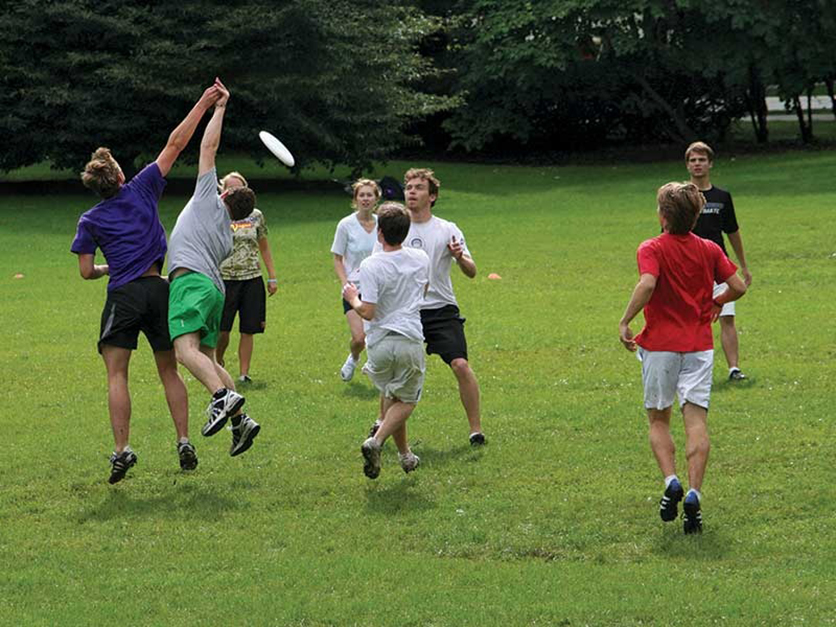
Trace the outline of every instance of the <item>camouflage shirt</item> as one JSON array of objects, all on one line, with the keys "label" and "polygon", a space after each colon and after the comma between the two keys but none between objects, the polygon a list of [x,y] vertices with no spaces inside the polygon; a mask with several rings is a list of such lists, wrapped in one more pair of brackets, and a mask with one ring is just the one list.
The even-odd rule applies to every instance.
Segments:
[{"label": "camouflage shirt", "polygon": [[268,230],[262,212],[256,207],[248,217],[242,220],[232,222],[231,227],[233,235],[233,253],[223,261],[220,268],[223,280],[246,280],[259,277],[262,273],[259,258],[259,248],[258,241],[267,236]]}]

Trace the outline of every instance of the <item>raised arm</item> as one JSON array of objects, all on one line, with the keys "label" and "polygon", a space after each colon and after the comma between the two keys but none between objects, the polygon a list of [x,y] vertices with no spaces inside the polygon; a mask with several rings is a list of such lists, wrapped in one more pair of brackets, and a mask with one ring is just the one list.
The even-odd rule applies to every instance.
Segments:
[{"label": "raised arm", "polygon": [[220,141],[224,115],[226,110],[226,105],[229,98],[229,92],[217,77],[215,85],[219,90],[221,95],[215,104],[215,108],[211,118],[207,125],[201,142],[199,162],[199,167],[198,178],[215,167],[215,160]]},{"label": "raised arm", "polygon": [[199,122],[208,109],[219,99],[221,93],[216,84],[206,90],[183,121],[172,131],[164,148],[157,158],[156,162],[163,176],[167,176],[178,157],[188,144]]},{"label": "raised arm", "polygon": [[464,251],[461,241],[457,240],[455,236],[453,236],[448,244],[448,248],[463,273],[469,278],[475,278],[477,271],[476,265],[472,258],[467,254]]}]

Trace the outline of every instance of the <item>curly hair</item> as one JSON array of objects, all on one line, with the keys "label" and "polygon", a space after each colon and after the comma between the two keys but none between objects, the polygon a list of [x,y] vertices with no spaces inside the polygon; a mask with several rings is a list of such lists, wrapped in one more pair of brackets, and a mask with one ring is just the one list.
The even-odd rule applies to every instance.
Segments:
[{"label": "curly hair", "polygon": [[406,184],[409,180],[417,178],[427,182],[430,195],[435,195],[437,200],[439,194],[440,182],[434,175],[434,171],[427,168],[412,168],[407,171],[404,176],[404,183]]},{"label": "curly hair", "polygon": [[657,193],[658,210],[665,220],[668,233],[683,235],[689,233],[694,227],[702,209],[705,204],[705,198],[697,186],[692,183],[685,183],[671,182],[660,187]]},{"label": "curly hair", "polygon": [[121,169],[118,163],[113,157],[110,150],[105,147],[100,147],[91,155],[91,159],[80,174],[83,185],[105,199],[111,198],[117,194],[121,186]]}]

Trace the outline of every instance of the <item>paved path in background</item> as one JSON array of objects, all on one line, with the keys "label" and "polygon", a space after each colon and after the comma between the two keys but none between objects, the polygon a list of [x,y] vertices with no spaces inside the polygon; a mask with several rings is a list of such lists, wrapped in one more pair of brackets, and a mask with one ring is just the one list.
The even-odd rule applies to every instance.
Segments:
[{"label": "paved path in background", "polygon": [[[830,111],[832,106],[829,96],[815,96],[810,100],[813,110],[822,109]],[[785,112],[786,110],[783,102],[777,97],[766,97],[766,103],[768,111]],[[806,97],[801,98],[802,105],[806,110]]]}]

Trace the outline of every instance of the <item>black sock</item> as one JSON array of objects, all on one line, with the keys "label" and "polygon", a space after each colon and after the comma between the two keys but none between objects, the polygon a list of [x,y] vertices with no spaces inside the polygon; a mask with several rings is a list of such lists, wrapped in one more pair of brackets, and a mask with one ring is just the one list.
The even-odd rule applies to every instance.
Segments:
[{"label": "black sock", "polygon": [[222,388],[218,390],[213,394],[213,399],[217,400],[223,398],[226,394],[227,393],[227,389],[226,388]]}]

